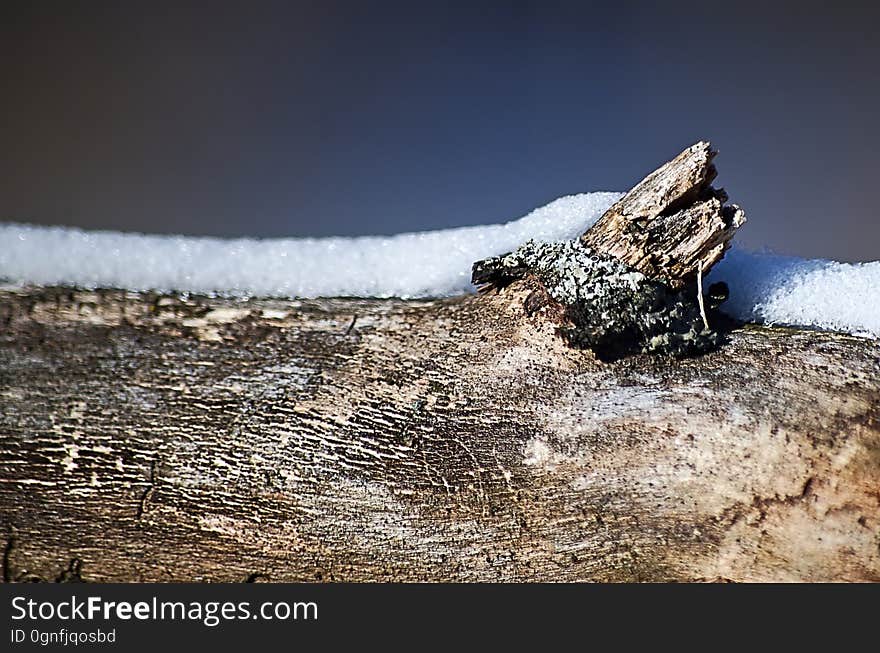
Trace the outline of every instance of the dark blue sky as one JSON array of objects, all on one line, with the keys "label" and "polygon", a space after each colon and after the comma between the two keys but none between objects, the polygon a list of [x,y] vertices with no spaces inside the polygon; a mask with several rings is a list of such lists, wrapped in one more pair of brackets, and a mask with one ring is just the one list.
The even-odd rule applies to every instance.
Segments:
[{"label": "dark blue sky", "polygon": [[698,139],[709,138],[719,150],[719,181],[751,217],[738,239],[751,247],[852,260],[880,258],[880,227],[876,207],[880,58],[877,9],[802,3],[459,3],[382,3],[286,2],[196,3],[7,2],[0,9],[0,84],[2,89],[0,215],[4,219],[99,228],[213,235],[285,236],[384,233],[506,221],[565,193],[626,189],[652,168]]}]

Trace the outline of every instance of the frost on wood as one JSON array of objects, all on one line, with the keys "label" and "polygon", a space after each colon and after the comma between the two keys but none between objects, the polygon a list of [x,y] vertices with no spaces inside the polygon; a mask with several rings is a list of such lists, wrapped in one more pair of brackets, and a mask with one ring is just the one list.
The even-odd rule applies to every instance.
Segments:
[{"label": "frost on wood", "polygon": [[743,211],[736,205],[725,206],[727,193],[710,185],[717,173],[712,161],[716,153],[707,142],[701,140],[649,175],[618,201],[582,236],[584,243],[596,250],[609,254],[650,277],[665,279],[679,285],[695,278],[700,267],[705,272],[721,259],[735,232],[746,220]]}]

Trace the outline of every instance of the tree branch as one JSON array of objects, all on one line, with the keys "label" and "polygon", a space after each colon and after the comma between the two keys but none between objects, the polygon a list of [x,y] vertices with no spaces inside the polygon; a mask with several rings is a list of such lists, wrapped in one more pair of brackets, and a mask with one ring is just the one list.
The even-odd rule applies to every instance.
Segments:
[{"label": "tree branch", "polygon": [[[333,299],[304,301],[250,300],[48,288],[0,290],[0,525],[7,534],[3,580],[169,581],[438,580],[493,581],[586,580],[609,581],[879,581],[880,573],[880,349],[877,342],[832,333],[747,326],[732,330],[725,345],[696,359],[636,354],[605,363],[559,336],[559,326],[576,318],[548,274],[532,264],[482,266],[497,292],[432,301]],[[714,175],[708,144],[698,144],[634,188],[583,237],[593,248],[647,275],[650,282],[688,284],[694,271],[717,260],[742,218],[708,185]]]}]

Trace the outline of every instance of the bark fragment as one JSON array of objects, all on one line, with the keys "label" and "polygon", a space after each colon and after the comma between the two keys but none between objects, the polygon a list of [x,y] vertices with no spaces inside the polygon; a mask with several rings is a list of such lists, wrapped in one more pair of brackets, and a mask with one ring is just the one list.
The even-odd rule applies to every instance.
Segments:
[{"label": "bark fragment", "polygon": [[610,208],[582,237],[583,243],[598,251],[609,254],[651,278],[664,279],[679,286],[696,278],[701,262],[704,275],[721,259],[736,231],[745,221],[745,214],[736,204],[725,206],[728,197],[724,191],[710,186],[718,171],[712,162],[717,153],[707,141],[700,141],[682,152],[675,158],[650,174]]},{"label": "bark fragment", "polygon": [[[560,305],[566,322],[558,331],[572,347],[591,349],[601,360],[610,361],[632,353],[661,353],[680,357],[705,353],[717,347],[723,337],[704,323],[696,293],[675,290],[662,281],[651,279],[609,255],[598,254],[578,240],[559,243],[527,243],[512,253],[479,262],[474,266],[473,283],[502,287],[527,276],[534,276],[552,299]],[[535,313],[533,294],[527,298],[524,308],[527,314]]]},{"label": "bark fragment", "polygon": [[[510,254],[475,262],[471,280],[486,290],[505,286],[528,275],[534,275],[561,306],[569,324],[559,331],[571,346],[591,349],[604,361],[636,352],[668,354],[679,357],[704,353],[717,347],[724,339],[716,328],[711,328],[704,310],[701,278],[723,254],[737,228],[744,222],[743,211],[734,205],[725,207],[726,194],[709,186],[717,173],[712,161],[715,155],[708,142],[699,142],[653,172],[616,203],[580,239],[558,245],[544,245],[528,242]],[[726,324],[726,320],[713,320],[713,325]]]}]

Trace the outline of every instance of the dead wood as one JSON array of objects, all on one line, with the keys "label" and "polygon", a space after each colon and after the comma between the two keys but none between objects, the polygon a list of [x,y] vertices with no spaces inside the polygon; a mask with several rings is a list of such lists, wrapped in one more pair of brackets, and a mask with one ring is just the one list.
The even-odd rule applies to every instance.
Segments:
[{"label": "dead wood", "polygon": [[[877,342],[831,333],[750,326],[736,329],[722,348],[697,358],[634,355],[606,364],[558,337],[559,315],[534,274],[507,279],[496,293],[429,301],[330,299],[306,301],[238,300],[175,295],[43,288],[0,291],[0,523],[5,533],[3,580],[175,581],[314,580],[360,581],[694,581],[880,581],[880,347]],[[717,260],[742,217],[708,186],[714,174],[708,144],[700,143],[645,180],[611,209],[583,238],[647,274],[684,279]]]},{"label": "dead wood", "polygon": [[706,273],[721,259],[735,232],[745,221],[745,213],[736,205],[726,206],[727,196],[723,190],[713,188],[711,184],[717,173],[712,162],[716,154],[707,141],[700,141],[649,175],[610,208],[583,236],[583,242],[595,250],[610,254],[649,277],[689,281],[696,277],[699,267]]}]

